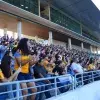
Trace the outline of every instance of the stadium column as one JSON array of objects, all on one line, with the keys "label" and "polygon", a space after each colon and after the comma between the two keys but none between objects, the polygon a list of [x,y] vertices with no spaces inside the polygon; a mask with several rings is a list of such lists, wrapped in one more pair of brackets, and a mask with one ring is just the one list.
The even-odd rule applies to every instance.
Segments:
[{"label": "stadium column", "polygon": [[22,31],[22,22],[20,21],[18,21],[17,27],[18,39],[20,40],[21,39]]},{"label": "stadium column", "polygon": [[95,49],[97,50],[97,54],[99,54],[98,51],[98,47]]},{"label": "stadium column", "polygon": [[13,32],[13,38],[15,38],[15,32]]},{"label": "stadium column", "polygon": [[81,44],[81,49],[84,50],[84,45],[82,41]]},{"label": "stadium column", "polygon": [[4,35],[7,35],[7,28],[4,28]]},{"label": "stadium column", "polygon": [[68,38],[68,45],[69,49],[72,49],[71,38]]},{"label": "stadium column", "polygon": [[35,41],[38,42],[40,42],[38,40],[38,36],[35,36]]},{"label": "stadium column", "polygon": [[92,54],[93,53],[93,49],[91,44],[90,46],[90,50]]},{"label": "stadium column", "polygon": [[53,38],[52,31],[49,31],[49,44],[53,44]]}]

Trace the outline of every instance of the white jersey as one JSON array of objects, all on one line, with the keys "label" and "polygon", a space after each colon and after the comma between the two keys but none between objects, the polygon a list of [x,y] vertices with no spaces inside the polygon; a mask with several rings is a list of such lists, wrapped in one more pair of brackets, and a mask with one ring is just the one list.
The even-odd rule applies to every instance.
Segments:
[{"label": "white jersey", "polygon": [[79,73],[83,73],[83,69],[81,65],[76,63],[72,63],[71,68],[73,72],[75,70]]}]

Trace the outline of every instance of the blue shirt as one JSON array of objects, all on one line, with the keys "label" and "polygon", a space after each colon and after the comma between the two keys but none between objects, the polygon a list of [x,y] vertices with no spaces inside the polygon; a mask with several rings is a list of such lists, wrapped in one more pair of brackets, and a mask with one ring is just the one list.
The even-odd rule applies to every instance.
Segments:
[{"label": "blue shirt", "polygon": [[0,60],[2,60],[2,59],[5,54],[7,50],[7,46],[1,45],[0,46]]}]

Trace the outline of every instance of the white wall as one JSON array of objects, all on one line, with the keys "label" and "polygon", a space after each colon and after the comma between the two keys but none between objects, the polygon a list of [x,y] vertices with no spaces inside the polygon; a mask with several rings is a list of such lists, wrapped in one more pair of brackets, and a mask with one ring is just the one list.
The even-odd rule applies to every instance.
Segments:
[{"label": "white wall", "polygon": [[64,42],[59,41],[57,40],[53,40],[53,44],[58,45],[60,45],[66,47],[66,43]]},{"label": "white wall", "polygon": [[100,81],[98,81],[93,83],[92,83],[82,87],[70,92],[68,92],[59,96],[56,98],[55,97],[48,100],[100,100]]},{"label": "white wall", "polygon": [[72,49],[76,49],[81,51],[81,46],[72,45]]}]

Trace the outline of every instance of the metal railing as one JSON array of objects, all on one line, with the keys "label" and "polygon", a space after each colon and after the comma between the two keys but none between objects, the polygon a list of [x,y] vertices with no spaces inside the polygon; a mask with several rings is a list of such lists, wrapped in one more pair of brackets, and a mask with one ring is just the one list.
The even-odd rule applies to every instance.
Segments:
[{"label": "metal railing", "polygon": [[[68,91],[75,90],[75,89],[83,86],[90,83],[95,81],[100,80],[100,71],[98,70],[96,71],[85,72],[82,74],[77,74],[74,76],[69,75],[69,74],[67,75],[52,77],[37,79],[28,80],[22,81],[17,81],[4,83],[0,83],[0,100],[6,100],[5,98],[7,98],[7,100],[21,100],[24,98],[22,97],[28,97],[29,100],[30,96],[35,95],[36,95],[36,100],[42,100],[47,99],[46,95],[47,93],[47,92],[51,94],[52,95],[48,98],[52,97],[56,96],[60,94]],[[28,82],[32,82],[36,84],[35,86],[22,89],[21,90],[20,84],[23,83],[30,83]],[[25,91],[23,90],[28,90],[28,94],[24,95],[22,95],[22,91]],[[36,89],[37,87],[37,92],[33,93],[29,90],[34,89]],[[44,82],[47,80],[51,81],[50,82],[49,84]],[[44,98],[41,98],[42,97]]]},{"label": "metal railing", "polygon": [[75,79],[74,83],[75,89],[79,86],[83,86],[87,84],[91,83],[95,81],[100,80],[100,70],[98,70],[94,71],[84,72],[83,74],[79,74],[79,73],[75,75]]}]

